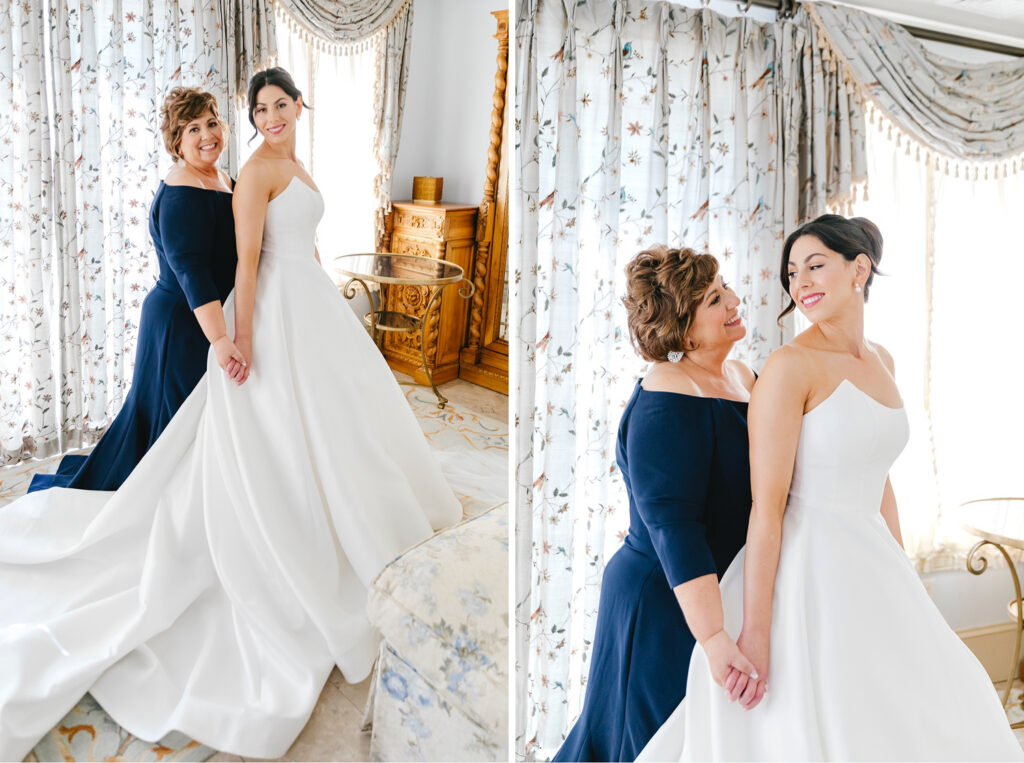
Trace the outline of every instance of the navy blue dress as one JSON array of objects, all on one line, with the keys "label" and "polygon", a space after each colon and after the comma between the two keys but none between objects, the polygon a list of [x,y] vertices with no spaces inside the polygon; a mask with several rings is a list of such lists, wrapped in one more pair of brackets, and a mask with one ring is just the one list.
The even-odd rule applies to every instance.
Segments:
[{"label": "navy blue dress", "polygon": [[192,310],[214,300],[224,301],[232,290],[237,259],[231,193],[184,186],[168,186],[161,182],[150,210],[150,230],[159,262],[159,279],[143,301],[132,385],[119,413],[89,456],[65,456],[55,474],[35,474],[29,492],[56,486],[95,490],[116,490],[137,465],[205,373],[209,344]]},{"label": "navy blue dress", "polygon": [[633,761],[685,696],[689,660],[695,643],[673,591],[674,586],[713,572],[721,577],[745,542],[751,502],[746,403],[642,389],[639,381],[619,424],[617,458],[629,497],[630,525],[624,545],[610,558],[603,575],[595,637],[583,710],[554,761]]}]

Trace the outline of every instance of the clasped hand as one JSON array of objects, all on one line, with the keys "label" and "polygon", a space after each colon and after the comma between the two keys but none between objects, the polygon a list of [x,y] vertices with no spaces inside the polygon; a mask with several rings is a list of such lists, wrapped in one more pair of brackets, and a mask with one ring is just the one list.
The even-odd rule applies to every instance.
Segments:
[{"label": "clasped hand", "polygon": [[213,345],[217,358],[218,364],[225,372],[227,376],[239,386],[246,381],[251,371],[251,343],[240,340],[234,342],[225,335],[216,340]]},{"label": "clasped hand", "polygon": [[713,680],[725,690],[730,702],[738,700],[745,711],[754,708],[761,701],[767,688],[768,668],[768,646],[767,639],[756,638],[741,632],[740,638],[735,643],[723,628],[701,644],[708,659]]}]

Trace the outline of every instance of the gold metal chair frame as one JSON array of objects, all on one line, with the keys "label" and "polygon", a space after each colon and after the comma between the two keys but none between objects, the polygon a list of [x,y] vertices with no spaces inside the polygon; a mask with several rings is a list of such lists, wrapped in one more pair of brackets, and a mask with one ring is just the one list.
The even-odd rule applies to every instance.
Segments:
[{"label": "gold metal chair frame", "polygon": [[[448,401],[435,384],[433,377],[433,370],[427,356],[427,320],[439,296],[446,287],[455,284],[462,284],[457,292],[461,298],[469,300],[475,292],[475,286],[465,275],[462,266],[443,260],[415,255],[416,259],[441,263],[445,269],[457,271],[448,276],[418,276],[414,277],[381,275],[350,270],[339,264],[348,258],[363,257],[410,257],[415,256],[386,253],[343,254],[334,258],[337,272],[350,279],[341,288],[344,298],[351,300],[358,294],[356,284],[360,286],[365,293],[371,309],[362,317],[375,343],[380,350],[384,332],[409,333],[419,332],[421,357],[425,374],[438,401],[438,408],[444,409]],[[415,316],[404,312],[373,309],[373,294],[367,282],[383,285],[397,285],[427,287],[431,289],[422,316]]]},{"label": "gold metal chair frame", "polygon": [[[1002,698],[1003,707],[1007,708],[1014,681],[1020,669],[1021,645],[1024,628],[1024,603],[1022,599],[1021,583],[1013,560],[1003,544],[1024,549],[1024,539],[1013,540],[971,525],[968,521],[964,520],[965,529],[983,539],[972,547],[968,553],[966,561],[967,570],[974,575],[982,575],[988,569],[988,560],[981,552],[984,547],[990,546],[998,551],[1006,562],[1013,583],[1015,599],[1010,602],[1009,609],[1016,618],[1016,627],[1015,644],[1009,674]],[[1020,497],[999,497],[972,500],[961,504],[961,508],[974,504],[1001,501],[1022,501]],[[1010,724],[1012,729],[1024,728],[1024,720]],[[1020,698],[1020,706],[1024,710],[1024,692]]]}]

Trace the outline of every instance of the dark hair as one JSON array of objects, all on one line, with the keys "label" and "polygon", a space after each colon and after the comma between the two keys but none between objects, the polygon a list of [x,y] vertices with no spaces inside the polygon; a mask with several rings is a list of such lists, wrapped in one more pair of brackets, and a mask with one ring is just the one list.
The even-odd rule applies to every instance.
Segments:
[{"label": "dark hair", "polygon": [[[247,95],[248,109],[248,118],[251,125],[256,128],[254,119],[255,99],[261,89],[266,86],[272,85],[280,88],[296,102],[302,95],[296,86],[292,76],[284,69],[280,67],[272,67],[253,74],[249,82]],[[303,108],[312,109],[311,104],[303,100]],[[259,134],[257,128],[249,142]]]},{"label": "dark hair", "polygon": [[187,124],[201,117],[204,113],[209,112],[221,125],[223,129],[227,130],[227,124],[219,115],[216,97],[210,93],[197,88],[175,87],[166,95],[159,112],[161,123],[160,128],[166,150],[172,157],[181,158],[180,149],[183,131]]},{"label": "dark hair", "polygon": [[[848,261],[854,261],[862,253],[868,257],[871,263],[870,273],[863,287],[864,300],[868,299],[869,288],[875,274],[882,274],[878,267],[882,256],[883,240],[880,230],[874,223],[863,217],[848,218],[832,214],[825,214],[799,227],[786,240],[783,248],[780,269],[780,280],[785,293],[789,295],[790,283],[788,268],[791,250],[795,242],[803,236],[815,236],[828,248],[840,254]],[[790,295],[788,304],[778,317],[779,321],[795,309],[796,304]]]},{"label": "dark hair", "polygon": [[719,265],[716,259],[708,254],[699,254],[688,248],[669,248],[663,245],[656,245],[637,254],[626,266],[626,294],[622,300],[627,312],[627,321],[631,342],[641,357],[648,361],[665,361],[670,351],[690,351],[695,348],[688,344],[687,336],[702,298],[717,276]]}]

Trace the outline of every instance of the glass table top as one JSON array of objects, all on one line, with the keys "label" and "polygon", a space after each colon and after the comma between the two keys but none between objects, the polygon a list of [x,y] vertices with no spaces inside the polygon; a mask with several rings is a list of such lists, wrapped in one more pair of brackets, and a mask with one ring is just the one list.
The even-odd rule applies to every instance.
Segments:
[{"label": "glass table top", "polygon": [[339,274],[376,283],[393,284],[437,285],[455,283],[462,280],[464,273],[462,267],[454,263],[434,258],[405,254],[383,253],[359,253],[334,256],[335,268]]},{"label": "glass table top", "polygon": [[956,518],[962,527],[977,537],[1007,546],[1024,549],[1024,497],[1001,497],[970,501],[961,505],[957,511]]}]

